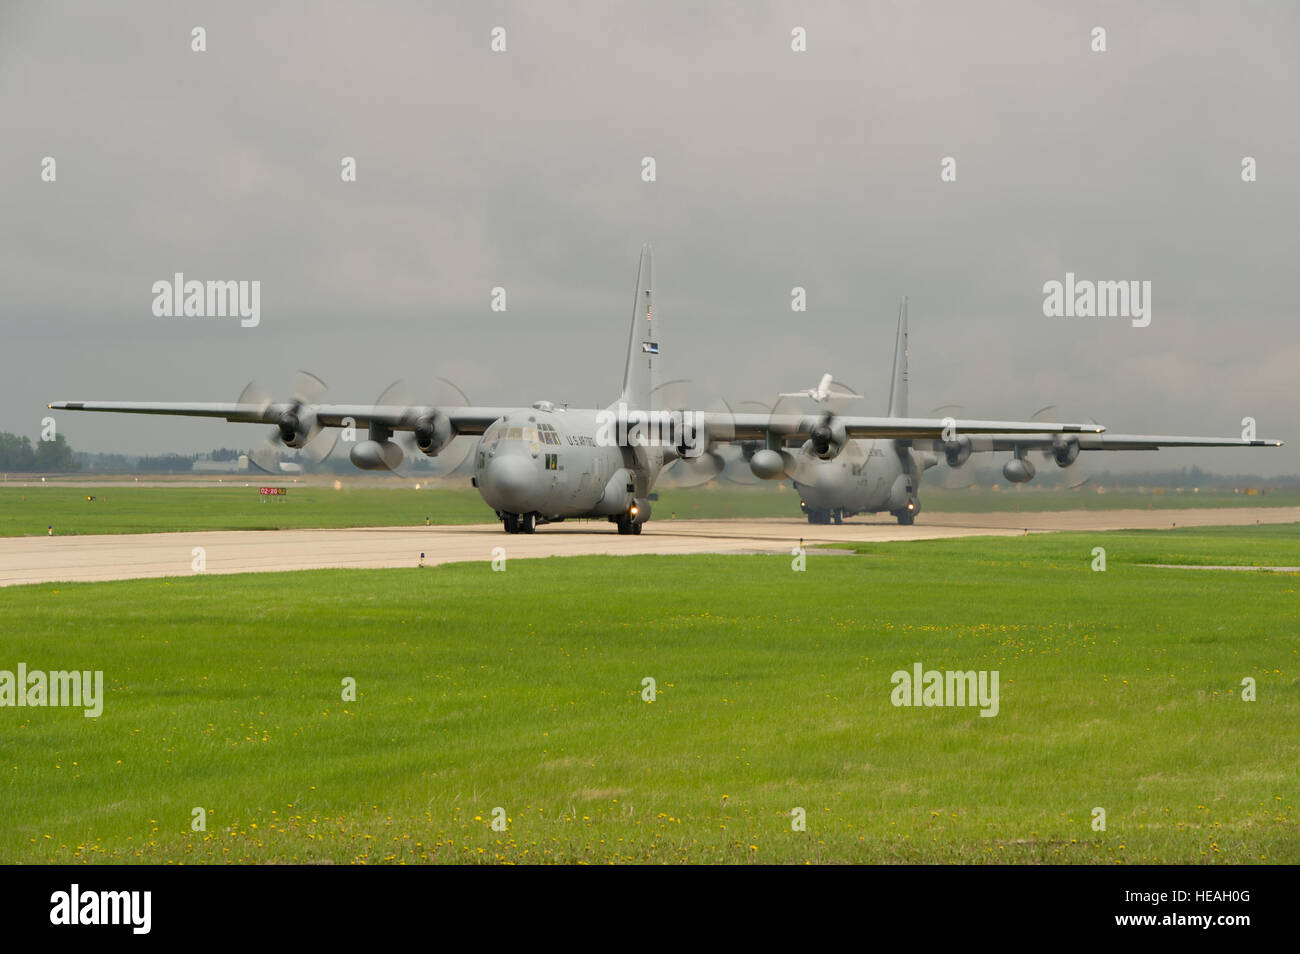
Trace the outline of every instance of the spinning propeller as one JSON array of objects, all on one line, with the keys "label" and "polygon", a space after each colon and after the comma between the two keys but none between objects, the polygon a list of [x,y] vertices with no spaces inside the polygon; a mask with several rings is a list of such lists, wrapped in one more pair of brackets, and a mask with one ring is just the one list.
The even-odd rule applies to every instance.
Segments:
[{"label": "spinning propeller", "polygon": [[785,463],[785,473],[800,483],[815,484],[817,462],[843,458],[845,464],[857,464],[864,456],[859,445],[848,439],[837,418],[847,405],[861,397],[856,391],[837,381],[829,374],[824,374],[817,388],[802,392],[782,393],[771,410],[769,420],[773,422],[771,431],[780,437],[782,429],[778,419],[789,417],[805,417],[809,413],[800,406],[810,401],[819,406],[818,419],[812,428],[808,438],[799,447],[787,447],[783,438],[780,452]]},{"label": "spinning propeller", "polygon": [[[281,458],[288,450],[294,450],[311,463],[318,463],[327,457],[333,449],[337,440],[337,431],[320,426],[309,407],[319,403],[328,388],[320,378],[306,371],[299,371],[296,376],[290,407],[281,413],[269,435],[249,455],[250,462],[261,470],[275,474],[281,473]],[[241,393],[237,403],[252,405],[264,413],[273,403],[271,395],[251,380]]]},{"label": "spinning propeller", "polygon": [[439,408],[470,405],[470,401],[459,387],[446,378],[436,377],[435,399],[426,406],[412,400],[409,385],[403,380],[394,380],[375,401],[376,406],[391,406],[408,408],[403,420],[411,425],[411,430],[394,431],[388,442],[396,445],[400,452],[386,458],[386,469],[400,477],[444,477],[453,474],[465,461],[473,449],[475,437],[455,434]]},{"label": "spinning propeller", "polygon": [[[733,411],[724,399],[713,398],[705,412],[709,415],[709,427],[705,433],[696,432],[695,439],[703,443],[698,456],[681,456],[664,470],[664,477],[674,486],[686,488],[699,486],[720,477],[735,454],[730,443],[735,437]],[[693,401],[690,396],[691,382],[685,379],[676,379],[657,386],[652,393],[652,406],[661,411],[699,411],[704,403]]]}]

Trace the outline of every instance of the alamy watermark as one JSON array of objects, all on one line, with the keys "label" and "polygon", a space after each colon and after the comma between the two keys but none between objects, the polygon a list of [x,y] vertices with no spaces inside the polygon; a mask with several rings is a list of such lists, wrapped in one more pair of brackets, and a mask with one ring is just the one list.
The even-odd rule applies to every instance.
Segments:
[{"label": "alamy watermark", "polygon": [[69,891],[57,891],[51,894],[50,923],[54,925],[128,925],[134,934],[148,934],[151,929],[151,890],[114,891],[82,891],[78,883],[72,883]]},{"label": "alamy watermark", "polygon": [[1066,272],[1065,281],[1051,280],[1045,283],[1042,289],[1044,296],[1043,313],[1045,317],[1116,318],[1130,318],[1133,327],[1147,327],[1151,322],[1151,281],[1103,281],[1077,280],[1073,272]]},{"label": "alamy watermark", "polygon": [[212,281],[185,280],[183,272],[176,272],[171,280],[160,280],[152,283],[153,296],[152,312],[155,317],[239,317],[241,327],[250,328],[260,325],[260,280]]},{"label": "alamy watermark", "polygon": [[979,706],[981,718],[997,716],[999,709],[999,670],[957,671],[924,670],[922,663],[916,662],[911,672],[902,669],[893,673],[891,680],[895,687],[891,693],[891,701],[895,707],[926,707]]},{"label": "alamy watermark", "polygon": [[16,671],[0,670],[0,707],[82,707],[86,718],[97,718],[103,713],[103,671],[29,671],[25,663],[19,663]]},{"label": "alamy watermark", "polygon": [[624,401],[596,414],[595,446],[622,446],[637,447],[660,446],[677,448],[683,457],[692,458],[700,456],[704,449],[705,418],[702,413],[688,410],[661,411],[633,410]]}]

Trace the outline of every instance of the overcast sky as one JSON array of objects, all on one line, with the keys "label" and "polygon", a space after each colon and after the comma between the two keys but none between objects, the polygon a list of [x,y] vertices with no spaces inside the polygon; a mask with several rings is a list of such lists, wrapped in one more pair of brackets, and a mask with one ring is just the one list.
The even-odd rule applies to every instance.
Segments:
[{"label": "overcast sky", "polygon": [[[606,404],[618,392],[640,244],[653,242],[663,371],[698,382],[699,401],[760,399],[814,384],[824,370],[863,392],[862,413],[884,413],[898,296],[911,296],[912,413],[957,403],[966,417],[1023,418],[1050,403],[1071,419],[1095,418],[1117,432],[1239,436],[1243,416],[1256,417],[1260,436],[1287,439],[1286,449],[1128,455],[1130,465],[1300,473],[1297,409],[1300,174],[1300,5],[1293,3],[375,3],[6,3],[0,6],[0,429],[36,436],[49,400],[235,400],[250,377],[285,393],[300,366],[329,381],[331,401],[370,402],[396,377],[418,385],[445,374],[478,403]],[[57,423],[76,449],[133,453],[251,445],[261,434],[247,425],[63,413]],[[1151,326],[1121,320],[1044,318],[1042,285],[1072,270],[1080,279],[1152,281]],[[178,271],[193,278],[261,281],[262,320],[154,318],[151,284]],[[791,312],[791,287],[807,288],[808,312]],[[356,157],[358,181],[340,181],[341,157]],[[507,288],[508,311],[489,310],[492,287]],[[1242,157],[1257,159],[1258,182],[1242,182]],[[942,157],[955,157],[957,181],[940,182]],[[1090,51],[1094,26],[1106,28],[1107,52]],[[657,182],[641,181],[643,156],[656,158]],[[807,29],[807,52],[791,51],[793,27]],[[505,27],[507,52],[490,51],[494,26]],[[57,181],[40,180],[44,156],[56,157]],[[193,27],[206,28],[207,52],[191,51]]]}]

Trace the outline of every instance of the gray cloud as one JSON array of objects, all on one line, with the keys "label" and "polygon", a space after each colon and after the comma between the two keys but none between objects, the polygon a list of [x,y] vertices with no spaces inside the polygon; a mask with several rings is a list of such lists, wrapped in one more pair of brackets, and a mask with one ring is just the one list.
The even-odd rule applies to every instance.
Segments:
[{"label": "gray cloud", "polygon": [[[4,371],[0,384],[0,428],[32,434],[52,399],[233,400],[250,376],[287,387],[297,366],[319,372],[338,400],[371,400],[393,379],[451,376],[479,402],[606,402],[618,386],[639,244],[654,242],[666,371],[734,401],[810,385],[826,369],[868,395],[864,410],[883,410],[898,296],[911,295],[913,410],[960,402],[971,416],[1021,417],[1048,403],[1123,431],[1236,435],[1246,414],[1291,445],[1281,451],[1133,454],[1130,463],[1273,472],[1300,471],[1293,381],[1300,358],[1295,306],[1300,18],[1292,4],[949,4],[375,4],[18,4],[0,13],[0,190]],[[59,423],[75,447],[98,450],[201,449],[255,438],[235,425],[67,415]],[[190,277],[262,280],[263,325],[152,318],[150,284],[178,270]],[[1153,324],[1043,318],[1041,285],[1071,270],[1081,277],[1153,281]],[[1088,52],[1089,29],[1107,27],[1110,51]],[[808,314],[789,312],[791,286],[808,288]],[[489,53],[489,30],[507,27],[509,53]],[[809,52],[790,53],[789,29],[808,28]],[[958,182],[939,183],[939,159],[957,157]],[[508,288],[509,312],[487,309],[492,286]],[[1240,182],[1241,156],[1258,158],[1259,182]],[[359,182],[339,182],[343,155],[358,158]],[[189,52],[189,29],[208,29],[208,53]],[[657,158],[659,182],[639,181],[641,156]],[[57,157],[58,183],[38,180],[43,155]]]}]

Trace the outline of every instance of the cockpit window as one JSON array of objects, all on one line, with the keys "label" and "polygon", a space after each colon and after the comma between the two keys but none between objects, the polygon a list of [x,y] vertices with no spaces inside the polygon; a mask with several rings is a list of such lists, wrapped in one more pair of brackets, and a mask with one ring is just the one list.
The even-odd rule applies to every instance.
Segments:
[{"label": "cockpit window", "polygon": [[489,443],[501,440],[522,440],[531,443],[549,443],[556,444],[560,443],[554,429],[548,425],[532,426],[507,426],[502,423],[497,423],[490,426],[484,433],[484,440]]}]

